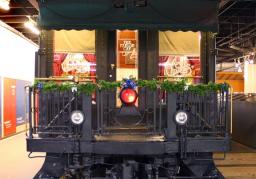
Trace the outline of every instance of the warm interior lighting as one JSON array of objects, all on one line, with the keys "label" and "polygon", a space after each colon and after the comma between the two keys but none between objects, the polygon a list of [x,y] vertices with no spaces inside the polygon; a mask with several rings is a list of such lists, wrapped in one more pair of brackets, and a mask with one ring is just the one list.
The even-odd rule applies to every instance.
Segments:
[{"label": "warm interior lighting", "polygon": [[40,34],[40,32],[36,25],[36,22],[29,17],[28,16],[28,21],[24,23],[25,27],[27,28],[35,34],[38,35]]},{"label": "warm interior lighting", "polygon": [[9,0],[0,0],[0,8],[5,10],[9,10],[10,9],[9,2],[10,4]]},{"label": "warm interior lighting", "polygon": [[256,77],[255,79],[256,73],[256,64],[252,64],[246,63],[244,67],[244,92],[247,93],[255,93],[256,91]]}]

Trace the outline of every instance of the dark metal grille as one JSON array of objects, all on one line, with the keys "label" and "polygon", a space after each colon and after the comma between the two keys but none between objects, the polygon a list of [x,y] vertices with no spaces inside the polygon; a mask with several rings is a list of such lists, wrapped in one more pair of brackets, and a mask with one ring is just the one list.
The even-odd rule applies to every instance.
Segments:
[{"label": "dark metal grille", "polygon": [[116,105],[117,100],[117,95],[116,91],[97,91],[97,119],[96,132],[100,134],[119,133],[117,134],[126,133],[130,133],[134,134],[139,133],[156,134],[160,134],[164,132],[162,127],[164,114],[163,113],[162,101],[160,95],[160,90],[152,91],[145,88],[139,88],[139,98],[138,102],[136,106],[127,107],[123,105],[120,106]]},{"label": "dark metal grille", "polygon": [[64,92],[58,91],[48,92],[44,92],[40,90],[37,90],[30,88],[29,96],[30,98],[30,109],[31,111],[29,119],[30,119],[31,133],[38,134],[43,137],[55,137],[59,136],[66,137],[75,137],[81,135],[81,127],[73,125],[70,120],[70,116],[72,111],[77,110],[82,110],[82,96],[77,94],[70,91]]},{"label": "dark metal grille", "polygon": [[[117,106],[116,101],[118,95],[115,90],[111,91],[96,91],[96,101],[92,100],[91,96],[87,96],[76,92],[68,91],[63,92],[59,91],[45,92],[30,87],[29,92],[29,136],[32,137],[35,133],[40,137],[57,137],[70,138],[87,137],[86,140],[91,140],[94,134],[100,135],[115,134],[132,134],[163,135],[167,138],[179,137],[180,133],[179,127],[174,121],[174,117],[177,110],[185,110],[189,115],[189,120],[185,127],[186,137],[224,137],[229,134],[229,118],[228,114],[229,104],[229,96],[228,91],[214,92],[210,92],[203,95],[188,92],[180,93],[168,93],[158,90],[154,91],[144,88],[139,88],[139,100],[137,105],[133,107]],[[73,125],[70,119],[71,112],[75,110],[79,110],[83,111],[86,117],[86,122],[80,126]]]},{"label": "dark metal grille", "polygon": [[199,137],[202,136],[224,136],[229,129],[228,128],[229,124],[228,115],[229,96],[227,91],[222,91],[218,93],[216,92],[210,92],[203,95],[196,94],[187,92],[177,95],[177,110],[183,110],[187,111],[189,115],[189,119],[186,128],[187,132],[187,136]]}]

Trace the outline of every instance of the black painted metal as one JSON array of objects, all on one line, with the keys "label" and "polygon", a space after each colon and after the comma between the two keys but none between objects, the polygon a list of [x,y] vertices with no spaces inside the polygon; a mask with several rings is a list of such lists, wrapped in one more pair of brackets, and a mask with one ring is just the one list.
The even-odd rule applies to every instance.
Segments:
[{"label": "black painted metal", "polygon": [[92,137],[92,115],[91,117],[92,113],[91,104],[92,99],[91,96],[85,95],[83,93],[82,98],[82,110],[85,116],[85,120],[82,127],[82,140],[91,141]]},{"label": "black painted metal", "polygon": [[[166,178],[168,176],[176,176],[182,178],[186,178],[188,174],[192,177],[202,176],[211,178],[222,175],[215,171],[215,167],[211,161],[198,162],[202,153],[225,152],[230,149],[230,141],[227,124],[227,119],[225,116],[227,112],[228,92],[222,91],[219,93],[209,93],[203,96],[190,93],[170,93],[166,95],[161,95],[160,91],[140,90],[145,92],[150,93],[153,98],[147,99],[144,108],[139,108],[135,106],[122,109],[122,107],[114,107],[109,104],[109,98],[116,95],[116,91],[96,91],[96,105],[92,104],[92,97],[88,96],[72,91],[61,92],[61,91],[48,92],[37,89],[31,88],[29,98],[35,101],[34,106],[30,102],[30,123],[29,128],[30,134],[27,140],[27,150],[31,152],[46,152],[47,154],[64,155],[56,158],[48,157],[43,167],[39,172],[43,176],[56,176],[51,174],[56,169],[49,166],[59,162],[58,173],[65,173],[64,176],[75,175],[88,176],[94,178],[112,176],[132,176],[136,174],[143,179],[142,175]],[[116,126],[111,120],[116,119],[121,109],[126,114],[121,117],[127,117],[127,111],[131,120],[137,113],[144,114],[142,119],[138,124],[146,129],[140,130],[136,129],[137,126],[131,123],[130,127],[121,123]],[[186,110],[189,115],[189,121],[186,126],[180,127],[174,121],[174,115],[177,110]],[[80,126],[73,125],[70,120],[70,115],[73,110],[82,110],[85,115],[85,122]],[[117,140],[108,139],[108,135],[130,137],[133,141],[128,140],[124,141],[119,139]],[[213,173],[206,171],[205,166],[210,166]],[[159,135],[164,137],[159,140],[151,140]],[[194,171],[200,171],[201,175],[194,175]],[[100,140],[96,136],[106,138],[109,140]],[[179,174],[178,170],[179,166],[184,168]],[[166,171],[160,170],[161,166],[168,169]],[[91,154],[97,156],[96,158],[90,158]],[[94,169],[89,170],[95,165],[99,166]],[[137,165],[145,167],[138,169]],[[114,164],[105,166],[109,162]],[[188,172],[183,173],[187,167]],[[138,137],[137,141],[132,138]],[[34,115],[34,121],[31,120]],[[193,167],[197,165],[196,169]],[[164,96],[168,99],[161,97]]]},{"label": "black painted metal", "polygon": [[167,100],[167,138],[170,139],[178,137],[176,135],[176,125],[174,121],[174,115],[176,111],[176,105],[177,95],[173,93],[168,93]]},{"label": "black painted metal", "polygon": [[[227,116],[229,100],[227,91],[222,91],[219,93],[210,92],[204,95],[200,95],[188,92],[180,93],[167,93],[167,100],[162,98],[159,91],[143,90],[150,93],[153,98],[147,99],[145,108],[140,108],[135,106],[129,107],[122,106],[118,107],[109,104],[109,99],[116,95],[116,91],[97,91],[97,105],[92,105],[90,96],[79,94],[75,91],[59,92],[61,91],[47,92],[31,88],[29,98],[33,100],[34,107],[30,102],[30,131],[33,131],[33,134],[39,134],[49,138],[54,138],[58,137],[67,138],[80,138],[87,141],[95,140],[94,135],[124,134],[163,135],[163,141],[170,141],[181,140],[181,134],[186,138],[194,138],[203,139],[220,138],[224,140],[228,139],[229,135],[229,121]],[[84,112],[86,120],[81,127],[73,125],[70,120],[70,113],[75,110],[80,110]],[[174,114],[179,110],[183,110],[187,112],[189,116],[189,121],[183,129],[174,122]],[[162,101],[167,101],[166,106]],[[31,120],[33,115],[34,121]],[[147,104],[154,104],[153,106]],[[29,136],[32,138],[32,134]]]},{"label": "black painted metal", "polygon": [[[118,106],[120,107],[114,106],[110,101],[114,98],[115,100],[116,94],[116,90],[110,91],[98,91],[97,94],[98,98],[97,100],[99,104],[96,104],[98,108],[97,109],[97,122],[95,130],[102,134],[103,133],[107,134],[112,132],[121,134],[122,133],[127,133],[132,132],[133,134],[138,133],[159,134],[163,133],[162,125],[163,121],[162,120],[166,121],[166,119],[163,119],[166,114],[163,114],[163,107],[159,108],[160,103],[160,99],[158,96],[158,91],[153,92],[149,90],[143,89],[145,88],[140,88],[140,94],[141,94],[147,93],[154,97],[146,100],[146,105],[135,107],[137,106],[124,107],[126,106]],[[160,114],[161,118],[157,118]],[[153,105],[147,105],[149,104],[155,104]],[[125,128],[127,130],[121,130]],[[138,99],[140,100],[140,95]]]},{"label": "black painted metal", "polygon": [[203,77],[202,82],[207,83],[210,81],[213,82],[215,82],[216,78],[216,72],[215,68],[216,60],[215,48],[216,50],[215,43],[215,34],[210,32],[201,32],[201,41],[200,46],[201,44],[200,51],[201,73],[202,74],[201,76]]},{"label": "black painted metal", "polygon": [[[79,152],[84,153],[88,153],[102,155],[109,155],[113,154],[118,155],[153,155],[174,154],[179,153],[179,141],[178,139],[167,142],[146,142],[148,141],[140,142],[122,142],[118,141],[100,142],[88,142],[80,140],[74,140],[74,138],[65,138],[61,139],[53,138],[34,138],[32,139],[27,139],[27,147],[28,151],[35,152],[65,153],[77,153]],[[202,139],[198,138],[187,138],[187,144],[186,149],[187,153],[215,152],[225,152],[230,150],[230,138],[204,138]],[[79,145],[79,148],[75,147]]]},{"label": "black painted metal", "polygon": [[47,77],[52,76],[53,54],[53,31],[42,30],[40,34],[39,45],[40,47],[37,54],[38,54],[38,57],[35,59],[37,60],[36,64],[38,64],[38,67],[36,69],[36,76],[39,77]]},{"label": "black painted metal", "polygon": [[107,80],[108,78],[108,66],[109,66],[107,58],[108,58],[108,31],[104,30],[96,30],[95,40],[96,60],[97,65],[96,66],[97,75],[97,79],[102,80]]},{"label": "black painted metal", "polygon": [[227,122],[226,115],[227,105],[226,101],[228,96],[228,92],[223,91],[219,93],[209,93],[202,96],[197,94],[185,93],[181,94],[183,95],[178,95],[177,100],[177,110],[186,110],[189,114],[189,120],[187,126],[187,135],[190,136],[224,136],[226,133],[226,120]]},{"label": "black painted metal", "polygon": [[29,88],[29,94],[28,98],[29,104],[28,103],[29,107],[29,117],[28,115],[29,119],[29,138],[30,138],[34,137],[31,135],[33,135],[33,131],[32,126],[33,128],[32,121],[32,106],[31,101],[32,97],[31,99],[32,95],[32,90],[33,89]]},{"label": "black painted metal", "polygon": [[236,141],[243,144],[251,147],[256,148],[256,119],[255,121],[256,113],[256,96],[254,95],[249,95],[241,94],[239,95],[234,95],[233,108],[233,123],[232,121],[233,127],[232,138]]}]

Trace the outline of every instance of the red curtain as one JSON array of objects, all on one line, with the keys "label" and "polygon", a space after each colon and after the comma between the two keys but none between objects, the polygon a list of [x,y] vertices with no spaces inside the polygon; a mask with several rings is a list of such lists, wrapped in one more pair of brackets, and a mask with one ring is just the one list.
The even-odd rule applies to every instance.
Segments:
[{"label": "red curtain", "polygon": [[85,59],[89,62],[91,63],[90,69],[90,73],[91,81],[92,79],[95,83],[96,79],[95,76],[96,78],[96,55],[94,54],[83,54]]},{"label": "red curtain", "polygon": [[53,68],[53,76],[61,76],[63,73],[63,71],[61,67],[62,62],[63,62],[67,55],[67,53],[54,53]]}]

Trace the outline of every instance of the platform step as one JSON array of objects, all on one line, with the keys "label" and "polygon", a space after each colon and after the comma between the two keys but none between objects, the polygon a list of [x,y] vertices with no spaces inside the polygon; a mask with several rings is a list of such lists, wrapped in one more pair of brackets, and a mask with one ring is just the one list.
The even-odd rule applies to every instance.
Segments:
[{"label": "platform step", "polygon": [[[227,153],[226,156],[225,160],[215,160],[215,163],[217,167],[220,171],[225,177],[227,179],[256,179],[256,153]],[[214,158],[219,158],[223,157],[223,154],[214,154]]]}]

